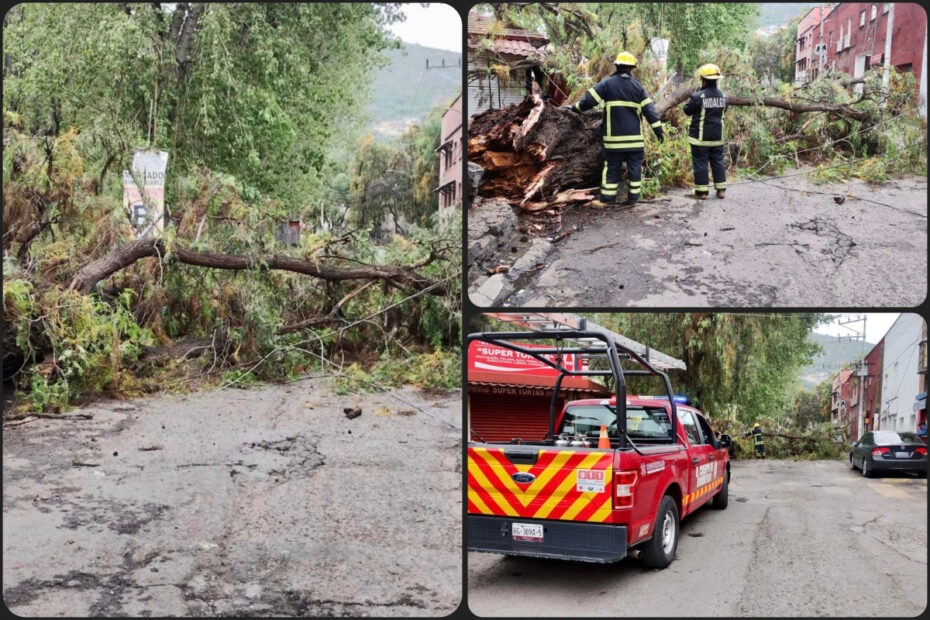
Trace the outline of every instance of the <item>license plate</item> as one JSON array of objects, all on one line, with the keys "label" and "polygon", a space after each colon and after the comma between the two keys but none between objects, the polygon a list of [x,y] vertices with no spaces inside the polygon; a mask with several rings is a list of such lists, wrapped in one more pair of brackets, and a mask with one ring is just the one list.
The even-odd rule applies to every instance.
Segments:
[{"label": "license plate", "polygon": [[908,452],[895,452],[896,459],[897,458],[908,458],[910,457],[910,453]]},{"label": "license plate", "polygon": [[539,524],[532,524],[512,523],[512,538],[517,541],[532,542],[543,542],[543,525]]}]

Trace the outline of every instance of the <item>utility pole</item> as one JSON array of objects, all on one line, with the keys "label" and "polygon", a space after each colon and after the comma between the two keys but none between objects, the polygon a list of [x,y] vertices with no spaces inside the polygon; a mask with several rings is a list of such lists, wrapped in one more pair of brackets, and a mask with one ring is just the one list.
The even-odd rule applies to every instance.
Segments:
[{"label": "utility pole", "polygon": [[818,77],[821,77],[824,69],[824,65],[826,50],[823,41],[823,27],[825,6],[822,2],[819,8],[821,8],[819,16],[819,42],[818,46],[819,54],[819,58]]},{"label": "utility pole", "polygon": [[893,16],[894,12],[894,3],[888,3],[889,8],[887,22],[887,29],[884,56],[884,66],[882,78],[882,90],[887,95],[889,86],[891,65],[890,63],[892,48]]},{"label": "utility pole", "polygon": [[[864,381],[868,373],[868,367],[865,361],[864,351],[866,328],[866,315],[859,315],[858,317],[845,320],[838,320],[837,324],[855,332],[855,335],[847,336],[851,340],[860,340],[860,358],[857,363],[856,374],[858,381],[857,425],[856,438],[857,442],[863,435],[864,417]],[[861,322],[862,324],[861,332],[857,329],[847,326]]]}]

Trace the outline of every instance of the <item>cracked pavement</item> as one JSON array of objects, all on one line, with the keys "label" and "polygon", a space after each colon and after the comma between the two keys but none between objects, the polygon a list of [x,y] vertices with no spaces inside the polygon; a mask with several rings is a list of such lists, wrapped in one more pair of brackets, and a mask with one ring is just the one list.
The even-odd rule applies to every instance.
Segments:
[{"label": "cracked pavement", "polygon": [[[453,611],[461,601],[461,393],[457,392],[426,393],[407,388],[386,394],[336,396],[328,378],[245,390],[231,389],[180,396],[159,396],[128,402],[105,402],[79,410],[94,415],[93,420],[41,420],[3,429],[3,594],[6,605],[20,616],[221,615],[246,616],[443,616]],[[364,413],[349,421],[342,408],[359,406]]]},{"label": "cracked pavement", "polygon": [[[683,188],[670,189],[666,196],[625,211],[618,208],[602,211],[578,206],[564,211],[561,232],[578,227],[572,234],[555,243],[537,268],[515,282],[498,305],[515,307],[680,306],[737,307],[802,306],[857,307],[916,306],[922,302],[927,288],[927,178],[909,177],[874,186],[855,180],[838,184],[814,185],[804,175],[773,181],[731,184],[723,201],[713,195],[704,202],[689,198]],[[499,257],[486,257],[486,264],[511,264],[524,246],[517,233]],[[840,205],[833,200],[833,193],[847,197]],[[558,237],[559,231],[548,230],[549,237]]]},{"label": "cracked pavement", "polygon": [[468,553],[468,596],[470,609],[479,616],[509,616],[516,608],[524,616],[650,616],[911,617],[923,613],[927,603],[927,481],[902,474],[891,474],[868,480],[843,461],[750,461],[733,461],[729,507],[722,511],[704,507],[683,522],[675,561],[664,571],[651,571],[630,557],[612,566]]}]

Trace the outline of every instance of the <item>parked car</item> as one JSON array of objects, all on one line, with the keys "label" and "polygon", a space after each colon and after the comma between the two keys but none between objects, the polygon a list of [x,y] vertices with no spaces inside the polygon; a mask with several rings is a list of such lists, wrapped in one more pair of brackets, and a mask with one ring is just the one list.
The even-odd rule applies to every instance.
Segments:
[{"label": "parked car", "polygon": [[878,431],[864,433],[860,440],[852,445],[850,456],[850,464],[853,469],[860,468],[864,477],[872,477],[876,472],[901,471],[926,476],[927,468],[927,447],[914,432]]}]

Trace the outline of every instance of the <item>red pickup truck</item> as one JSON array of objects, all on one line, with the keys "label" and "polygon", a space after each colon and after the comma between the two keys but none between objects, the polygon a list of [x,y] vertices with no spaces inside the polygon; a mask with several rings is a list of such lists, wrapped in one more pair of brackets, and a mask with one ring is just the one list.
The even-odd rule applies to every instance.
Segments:
[{"label": "red pickup truck", "polygon": [[[664,568],[675,558],[681,519],[708,502],[718,509],[727,508],[730,467],[727,448],[733,440],[725,434],[718,439],[700,410],[676,402],[667,376],[641,357],[599,332],[559,332],[560,337],[603,341],[602,353],[611,368],[596,370],[571,370],[561,367],[560,354],[582,351],[561,346],[546,349],[522,347],[505,339],[554,338],[552,333],[486,333],[469,335],[469,340],[482,340],[529,354],[560,370],[556,391],[564,375],[599,375],[613,378],[614,399],[569,401],[558,415],[550,408],[549,432],[543,440],[528,442],[515,438],[509,443],[468,442],[467,534],[469,550],[509,555],[554,558],[593,562],[617,562],[635,549],[646,566]],[[667,388],[667,398],[625,396],[626,378],[637,375],[658,376]],[[606,427],[610,447],[598,447],[602,427]],[[639,363],[640,369],[625,369],[621,360]],[[590,345],[582,350],[592,357]]]}]

